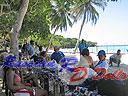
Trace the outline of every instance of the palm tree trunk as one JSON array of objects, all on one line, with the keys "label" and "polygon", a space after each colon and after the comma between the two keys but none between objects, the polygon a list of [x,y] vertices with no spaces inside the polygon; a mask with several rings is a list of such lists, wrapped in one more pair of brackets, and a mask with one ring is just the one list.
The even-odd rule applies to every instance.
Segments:
[{"label": "palm tree trunk", "polygon": [[14,24],[10,33],[10,39],[11,43],[10,46],[11,44],[10,49],[11,53],[13,53],[16,57],[18,61],[19,59],[19,51],[18,53],[19,47],[19,42],[18,38],[20,30],[21,29],[23,20],[28,8],[29,0],[23,0],[18,13],[16,23]]},{"label": "palm tree trunk", "polygon": [[58,28],[57,26],[56,29],[55,29],[53,34],[48,44],[48,47],[46,49],[46,53],[47,53],[51,45],[53,39]]},{"label": "palm tree trunk", "polygon": [[78,39],[77,40],[77,41],[74,52],[75,54],[78,47],[79,43],[79,42],[81,35],[83,27],[85,22],[86,16],[86,10],[85,8],[83,20],[81,26]]}]

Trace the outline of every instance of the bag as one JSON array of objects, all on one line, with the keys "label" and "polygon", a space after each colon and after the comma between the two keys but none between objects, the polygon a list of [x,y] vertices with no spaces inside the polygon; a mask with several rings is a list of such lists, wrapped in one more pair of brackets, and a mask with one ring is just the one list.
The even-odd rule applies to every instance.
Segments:
[{"label": "bag", "polygon": [[98,90],[101,95],[114,96],[128,96],[128,80],[106,80],[102,79],[100,80],[99,81],[98,86]]}]

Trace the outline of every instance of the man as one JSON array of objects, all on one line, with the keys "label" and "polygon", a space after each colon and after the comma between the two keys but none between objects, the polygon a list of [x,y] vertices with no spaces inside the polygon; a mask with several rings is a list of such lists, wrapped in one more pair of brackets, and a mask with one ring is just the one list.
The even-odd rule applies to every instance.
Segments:
[{"label": "man", "polygon": [[100,50],[98,53],[98,55],[97,55],[99,59],[99,62],[97,64],[96,63],[94,67],[97,68],[105,68],[107,70],[109,67],[109,65],[106,59],[106,54],[104,50]]},{"label": "man", "polygon": [[82,51],[84,48],[88,48],[88,47],[84,41],[84,40],[83,38],[79,45],[79,51],[81,56]]},{"label": "man", "polygon": [[116,53],[109,57],[111,58],[108,60],[110,60],[109,63],[112,67],[113,66],[112,63],[113,62],[119,65],[117,66],[119,67],[121,62],[121,58],[122,54],[121,56],[121,50],[119,48],[117,51],[117,53]]},{"label": "man", "polygon": [[34,42],[35,41],[31,40],[29,45],[28,46],[27,51],[28,49],[28,53],[30,56],[31,58],[34,54]]},{"label": "man", "polygon": [[64,52],[59,51],[60,48],[57,46],[55,46],[54,49],[54,51],[51,56],[51,60],[54,60],[52,59],[56,60],[56,61],[58,64],[60,60],[64,57],[66,56],[62,53]]},{"label": "man", "polygon": [[39,47],[39,46],[36,41],[35,46],[35,54],[38,55],[40,54]]}]

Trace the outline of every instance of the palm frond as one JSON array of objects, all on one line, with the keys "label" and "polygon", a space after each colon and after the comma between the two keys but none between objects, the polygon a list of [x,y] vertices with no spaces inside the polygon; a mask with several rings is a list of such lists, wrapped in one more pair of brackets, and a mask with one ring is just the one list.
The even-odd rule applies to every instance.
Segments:
[{"label": "palm frond", "polygon": [[106,0],[92,0],[91,3],[96,6],[102,8],[104,10],[107,5],[107,4]]},{"label": "palm frond", "polygon": [[67,15],[67,21],[70,27],[72,27],[73,24],[69,17]]}]

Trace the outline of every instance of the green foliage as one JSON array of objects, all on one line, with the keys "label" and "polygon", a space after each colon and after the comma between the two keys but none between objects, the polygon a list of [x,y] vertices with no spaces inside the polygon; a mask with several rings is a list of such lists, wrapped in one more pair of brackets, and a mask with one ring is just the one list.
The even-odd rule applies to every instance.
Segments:
[{"label": "green foliage", "polygon": [[87,23],[91,21],[93,23],[91,24],[96,24],[98,17],[99,19],[99,14],[97,10],[95,9],[100,8],[104,10],[106,5],[107,4],[105,0],[77,0],[74,2],[76,2],[72,10],[72,13],[75,17],[75,22],[82,18],[86,20],[85,21],[84,24],[86,22]]},{"label": "green foliage", "polygon": [[57,35],[54,37],[53,43],[52,41],[52,46],[53,46],[57,45],[62,47],[63,48],[74,48],[77,40],[76,38],[64,38],[63,36]]},{"label": "green foliage", "polygon": [[[88,46],[89,47],[93,47],[97,46],[97,42],[87,41],[84,40],[84,44],[85,42]],[[80,40],[80,42],[81,42],[81,41]]]},{"label": "green foliage", "polygon": [[[53,38],[55,39],[52,41],[52,46],[53,46],[57,45],[62,47],[63,48],[74,48],[76,44],[77,40],[76,38],[64,38],[63,36],[57,35]],[[83,41],[86,42],[89,47],[93,47],[97,45],[97,43],[95,42],[87,41]]]},{"label": "green foliage", "polygon": [[97,46],[97,42],[95,42],[87,41],[87,45],[90,47],[94,47]]},{"label": "green foliage", "polygon": [[39,0],[40,1],[36,0],[30,0],[30,3],[27,14],[26,14],[23,24],[20,36],[22,37],[20,38],[24,38],[24,36],[27,37],[29,37],[29,35],[33,35],[34,34],[38,35],[38,38],[42,38],[44,39],[48,37],[48,34],[50,34],[49,25],[48,25],[49,23],[47,19],[46,20],[46,15],[44,13],[43,1]]},{"label": "green foliage", "polygon": [[22,1],[23,0],[1,0],[0,3],[1,4],[9,4],[10,6],[9,10],[13,11],[11,10],[15,11],[18,11],[21,5]]},{"label": "green foliage", "polygon": [[62,32],[62,30],[67,30],[67,25],[72,26],[73,24],[70,18],[71,18],[70,15],[69,13],[68,15],[69,8],[70,10],[69,2],[66,0],[51,0],[51,6],[48,12],[48,17],[50,21],[51,25],[51,29],[57,28],[56,29],[58,30],[59,28]]},{"label": "green foliage", "polygon": [[16,13],[13,13],[9,14],[0,16],[0,22],[1,20],[0,25],[0,33],[4,34],[6,31],[6,33],[10,31],[12,27],[13,23],[14,24],[16,16]]},{"label": "green foliage", "polygon": [[[101,7],[103,10],[106,4],[105,2],[108,1],[118,1],[116,0],[30,0],[28,9],[24,19],[20,34],[20,42],[22,43],[24,38],[26,38],[28,37],[33,40],[46,47],[48,45],[48,41],[49,41],[52,35],[50,32],[50,26],[52,29],[55,28],[62,30],[67,30],[67,25],[72,26],[73,24],[74,16],[76,16],[75,20],[79,20],[77,17],[80,18],[82,18],[81,17],[85,11],[83,11],[85,7],[89,9],[86,12],[86,22],[90,21],[91,19],[94,23],[96,22],[99,15],[95,8],[96,7],[92,5],[95,5]],[[8,14],[4,14],[0,16],[0,36],[4,36],[10,32],[12,27],[15,23],[16,17],[19,9],[22,2],[22,0],[0,0],[0,4],[9,4],[9,7],[4,7],[3,11],[6,12],[10,11],[9,12]],[[52,46],[57,45],[61,46],[64,48],[74,48],[77,40],[76,38],[65,38],[62,36],[55,36],[54,40],[52,42]],[[98,43],[89,41],[87,42],[89,46],[94,46]],[[90,1],[91,2],[89,6],[88,1]]]}]

